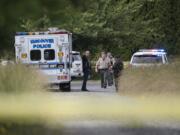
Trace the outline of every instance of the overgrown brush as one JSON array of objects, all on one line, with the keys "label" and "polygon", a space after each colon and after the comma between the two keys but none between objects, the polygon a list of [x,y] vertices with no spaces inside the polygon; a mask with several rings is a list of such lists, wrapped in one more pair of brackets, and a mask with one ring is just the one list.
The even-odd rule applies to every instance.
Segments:
[{"label": "overgrown brush", "polygon": [[150,67],[146,68],[132,68],[126,69],[123,73],[122,77],[120,79],[120,93],[124,95],[140,95],[138,96],[145,95],[176,95],[180,94],[180,63],[177,62],[175,63],[163,66]]},{"label": "overgrown brush", "polygon": [[44,81],[43,80],[41,76],[35,71],[22,65],[12,65],[8,66],[0,66],[0,93],[18,93],[31,92],[35,91],[33,92],[41,91],[43,86]]}]

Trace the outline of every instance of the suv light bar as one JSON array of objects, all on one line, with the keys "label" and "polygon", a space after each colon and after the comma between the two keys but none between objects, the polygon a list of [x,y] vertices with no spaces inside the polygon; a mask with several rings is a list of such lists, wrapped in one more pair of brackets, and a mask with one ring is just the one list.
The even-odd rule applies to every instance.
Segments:
[{"label": "suv light bar", "polygon": [[163,49],[140,49],[139,52],[167,52]]}]

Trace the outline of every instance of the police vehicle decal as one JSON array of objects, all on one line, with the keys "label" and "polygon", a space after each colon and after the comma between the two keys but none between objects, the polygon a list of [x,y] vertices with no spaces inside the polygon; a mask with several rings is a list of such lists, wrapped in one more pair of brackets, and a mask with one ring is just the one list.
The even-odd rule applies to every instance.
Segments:
[{"label": "police vehicle decal", "polygon": [[54,39],[48,38],[50,39],[31,39],[30,42],[32,45],[33,49],[45,49],[52,48],[52,46],[55,42],[54,43]]}]

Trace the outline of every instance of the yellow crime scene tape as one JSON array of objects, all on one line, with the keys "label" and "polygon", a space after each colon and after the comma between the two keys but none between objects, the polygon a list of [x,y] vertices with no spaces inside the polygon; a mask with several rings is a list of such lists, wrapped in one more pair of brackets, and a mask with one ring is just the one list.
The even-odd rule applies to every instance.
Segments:
[{"label": "yellow crime scene tape", "polygon": [[53,121],[58,120],[62,121],[67,120],[78,120],[82,119],[91,120],[91,119],[98,120],[129,120],[127,121],[136,120],[163,120],[180,121],[180,108],[179,106],[180,102],[180,98],[176,97],[176,98],[172,97],[168,97],[138,98],[132,98],[117,96],[102,97],[97,95],[98,96],[66,96],[32,95],[23,95],[15,97],[7,97],[3,96],[0,100],[0,120],[26,120],[37,121],[35,120],[49,121]]}]

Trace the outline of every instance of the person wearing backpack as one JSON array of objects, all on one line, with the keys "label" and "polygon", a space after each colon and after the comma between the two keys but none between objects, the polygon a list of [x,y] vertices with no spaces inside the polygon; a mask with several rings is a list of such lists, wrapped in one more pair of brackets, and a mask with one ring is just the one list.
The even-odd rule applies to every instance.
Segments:
[{"label": "person wearing backpack", "polygon": [[118,93],[119,89],[119,87],[120,83],[119,85],[120,78],[122,74],[122,71],[124,68],[123,62],[120,56],[116,56],[115,58],[115,62],[113,66],[113,71],[115,83],[116,90]]}]

